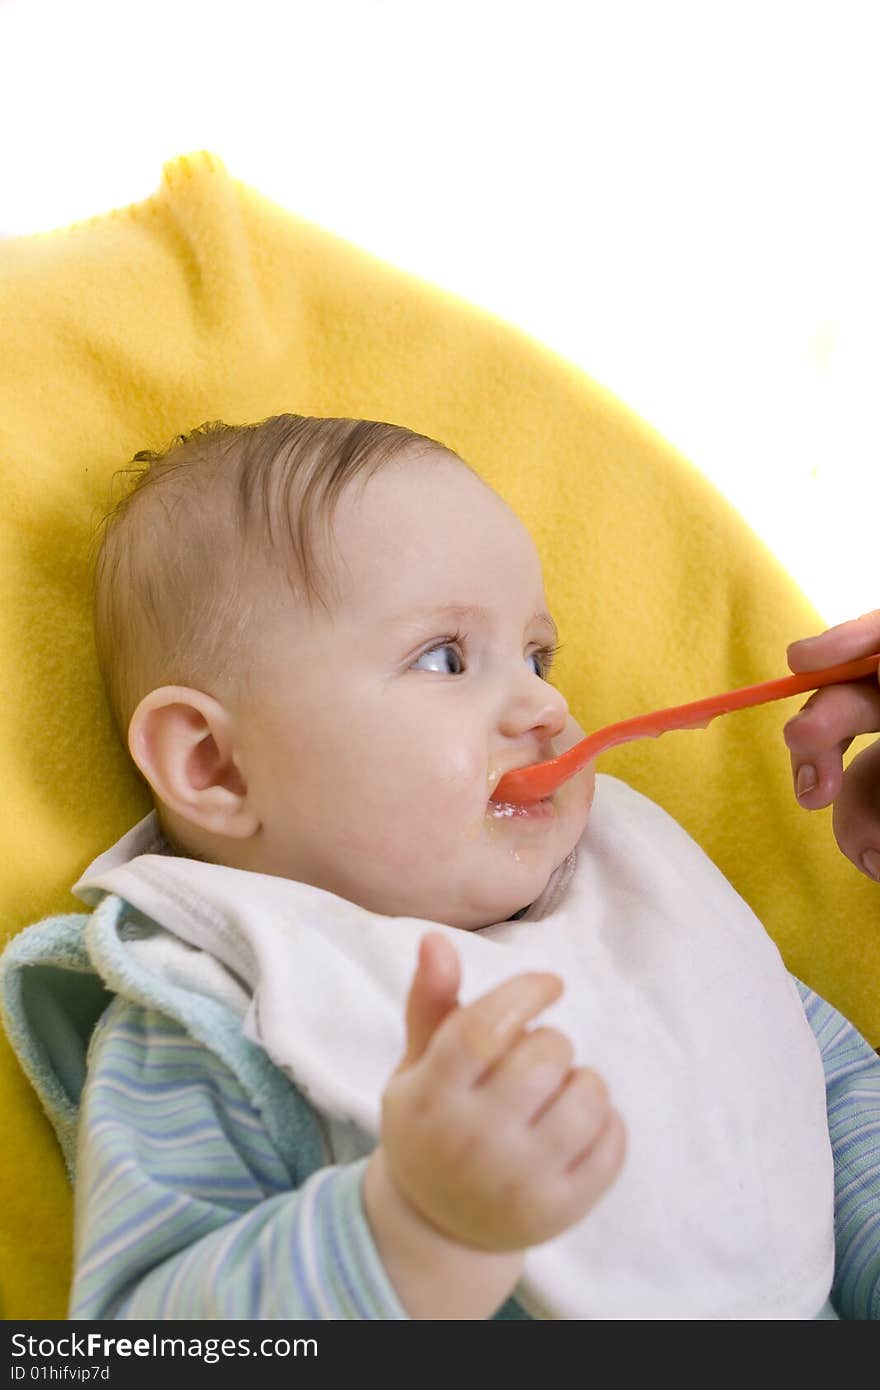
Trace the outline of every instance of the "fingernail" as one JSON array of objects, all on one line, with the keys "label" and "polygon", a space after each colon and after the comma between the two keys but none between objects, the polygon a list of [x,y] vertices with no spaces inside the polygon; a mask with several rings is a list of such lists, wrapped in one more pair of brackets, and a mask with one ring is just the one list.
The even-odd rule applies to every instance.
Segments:
[{"label": "fingernail", "polygon": [[798,769],[796,780],[796,793],[799,798],[814,789],[817,784],[817,778],[815,768],[809,764],[804,764]]},{"label": "fingernail", "polygon": [[874,850],[869,849],[864,852],[861,857],[861,863],[866,872],[875,880],[880,880],[880,853]]}]

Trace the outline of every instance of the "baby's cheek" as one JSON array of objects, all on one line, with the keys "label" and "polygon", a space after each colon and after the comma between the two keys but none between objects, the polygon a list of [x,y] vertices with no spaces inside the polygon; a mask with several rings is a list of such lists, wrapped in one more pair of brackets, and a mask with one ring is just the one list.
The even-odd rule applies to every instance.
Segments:
[{"label": "baby's cheek", "polygon": [[416,852],[438,850],[444,837],[453,838],[463,819],[485,806],[485,750],[475,751],[452,732],[442,738],[424,734],[418,751],[400,746],[383,779],[376,778],[382,792],[371,801],[366,816],[365,832],[397,842],[408,842]]},{"label": "baby's cheek", "polygon": [[435,756],[433,770],[433,779],[439,795],[445,800],[459,798],[463,796],[473,796],[475,787],[482,787],[485,777],[485,753],[479,754],[462,742],[451,741]]},{"label": "baby's cheek", "polygon": [[595,765],[591,764],[564,784],[557,795],[557,809],[562,814],[576,814],[583,817],[584,823],[591,808],[595,792]]},{"label": "baby's cheek", "polygon": [[461,740],[450,739],[433,760],[430,791],[426,788],[423,808],[432,824],[426,828],[432,839],[435,856],[457,855],[463,837],[467,841],[478,838],[482,832],[489,789],[487,785],[485,748],[473,749]]},{"label": "baby's cheek", "polygon": [[566,720],[566,724],[562,733],[553,741],[559,755],[586,738],[586,734],[574,717],[569,713]]},{"label": "baby's cheek", "polygon": [[[595,763],[590,763],[580,772],[564,783],[557,794],[557,807],[560,812],[580,814],[585,820],[593,801],[595,789]],[[554,741],[558,754],[562,754],[583,740],[586,736],[582,728],[570,714],[567,719],[565,731]]]}]

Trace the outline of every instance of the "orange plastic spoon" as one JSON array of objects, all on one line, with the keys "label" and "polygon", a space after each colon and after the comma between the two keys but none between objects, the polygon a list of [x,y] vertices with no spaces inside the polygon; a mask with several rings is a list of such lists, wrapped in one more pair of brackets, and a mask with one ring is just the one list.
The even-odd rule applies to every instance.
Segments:
[{"label": "orange plastic spoon", "polygon": [[509,804],[530,804],[547,798],[560,786],[603,752],[618,744],[646,737],[657,737],[668,731],[704,727],[718,715],[790,697],[830,685],[846,683],[874,674],[880,665],[879,653],[855,661],[756,684],[704,699],[638,716],[600,729],[554,759],[505,773],[491,795],[492,802]]}]

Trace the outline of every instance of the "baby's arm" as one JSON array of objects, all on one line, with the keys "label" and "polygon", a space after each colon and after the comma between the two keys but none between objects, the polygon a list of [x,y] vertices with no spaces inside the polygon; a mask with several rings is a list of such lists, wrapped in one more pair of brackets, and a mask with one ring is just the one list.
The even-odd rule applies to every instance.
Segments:
[{"label": "baby's arm", "polygon": [[834,1162],[835,1190],[835,1269],[832,1301],[841,1320],[880,1320],[880,1058],[854,1026],[823,999],[797,981],[805,1012],[820,1049],[825,1073],[829,1132]]},{"label": "baby's arm", "polygon": [[562,984],[554,974],[519,974],[463,1008],[458,1003],[460,972],[457,951],[443,935],[431,932],[421,941],[418,964],[407,1004],[407,1052],[384,1092],[380,1142],[366,1170],[364,1193],[367,1213],[388,1273],[405,1307],[413,1317],[454,1319],[490,1317],[510,1292],[520,1275],[525,1248],[551,1239],[585,1215],[617,1175],[623,1160],[624,1130],[599,1076],[583,1067],[572,1067],[572,1044],[554,1028],[525,1028],[534,1016],[558,998]]},{"label": "baby's arm", "polygon": [[213,1055],[164,1015],[116,1000],[94,1036],[83,1103],[76,1185],[77,1233],[70,1317],[74,1319],[398,1319],[407,1317],[381,1264],[363,1209],[361,1193],[364,1163],[320,1168],[310,1177],[291,1173],[232,1073]]},{"label": "baby's arm", "polygon": [[[615,1174],[622,1156],[622,1130],[595,1078],[586,1087],[593,1114],[570,1127],[554,1090],[565,1090],[580,1110],[585,1096],[559,1083],[581,1074],[560,1066],[559,1035],[539,1028],[523,1050],[522,1024],[557,992],[525,976],[464,1009],[457,1009],[454,986],[444,1005],[430,989],[410,995],[409,1051],[386,1091],[386,1138],[366,1163],[321,1168],[298,1186],[237,1081],[216,1057],[163,1015],[117,1000],[95,1034],[82,1106],[77,1186],[77,1232],[71,1319],[365,1319],[490,1317],[519,1277],[522,1246],[551,1236],[591,1205]],[[578,1173],[567,1174],[563,1139],[590,1150]],[[492,1084],[473,1084],[493,1061]],[[437,1084],[449,1062],[456,1085]],[[533,1123],[535,1106],[543,1102],[547,1123]],[[523,979],[531,1005],[522,1002]]]}]

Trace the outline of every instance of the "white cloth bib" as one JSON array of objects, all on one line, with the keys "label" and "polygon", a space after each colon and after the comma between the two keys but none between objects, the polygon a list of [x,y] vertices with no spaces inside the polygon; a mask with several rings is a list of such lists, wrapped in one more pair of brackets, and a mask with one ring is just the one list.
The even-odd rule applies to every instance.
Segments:
[{"label": "white cloth bib", "polygon": [[[196,976],[203,951],[205,980],[220,961],[227,971],[227,1001],[238,999],[246,1035],[260,1044],[343,1136],[361,1136],[366,1150],[378,1134],[381,1092],[404,1051],[404,1004],[425,930],[444,931],[461,955],[464,1004],[525,969],[553,970],[565,980],[565,994],[539,1018],[572,1038],[577,1062],[600,1071],[627,1126],[628,1148],[623,1173],[592,1211],[572,1229],[528,1253],[518,1297],[537,1316],[573,1318],[813,1318],[829,1293],[832,1279],[834,1182],[821,1059],[794,983],[756,917],[687,834],[660,809],[615,779],[600,776],[587,829],[577,849],[523,919],[468,932],[417,919],[384,917],[300,882],[139,850],[157,831],[150,816],[88,869],[73,890],[88,904],[114,892],[196,952],[178,949],[176,970]],[[158,933],[156,968],[168,968],[167,938]]]}]

